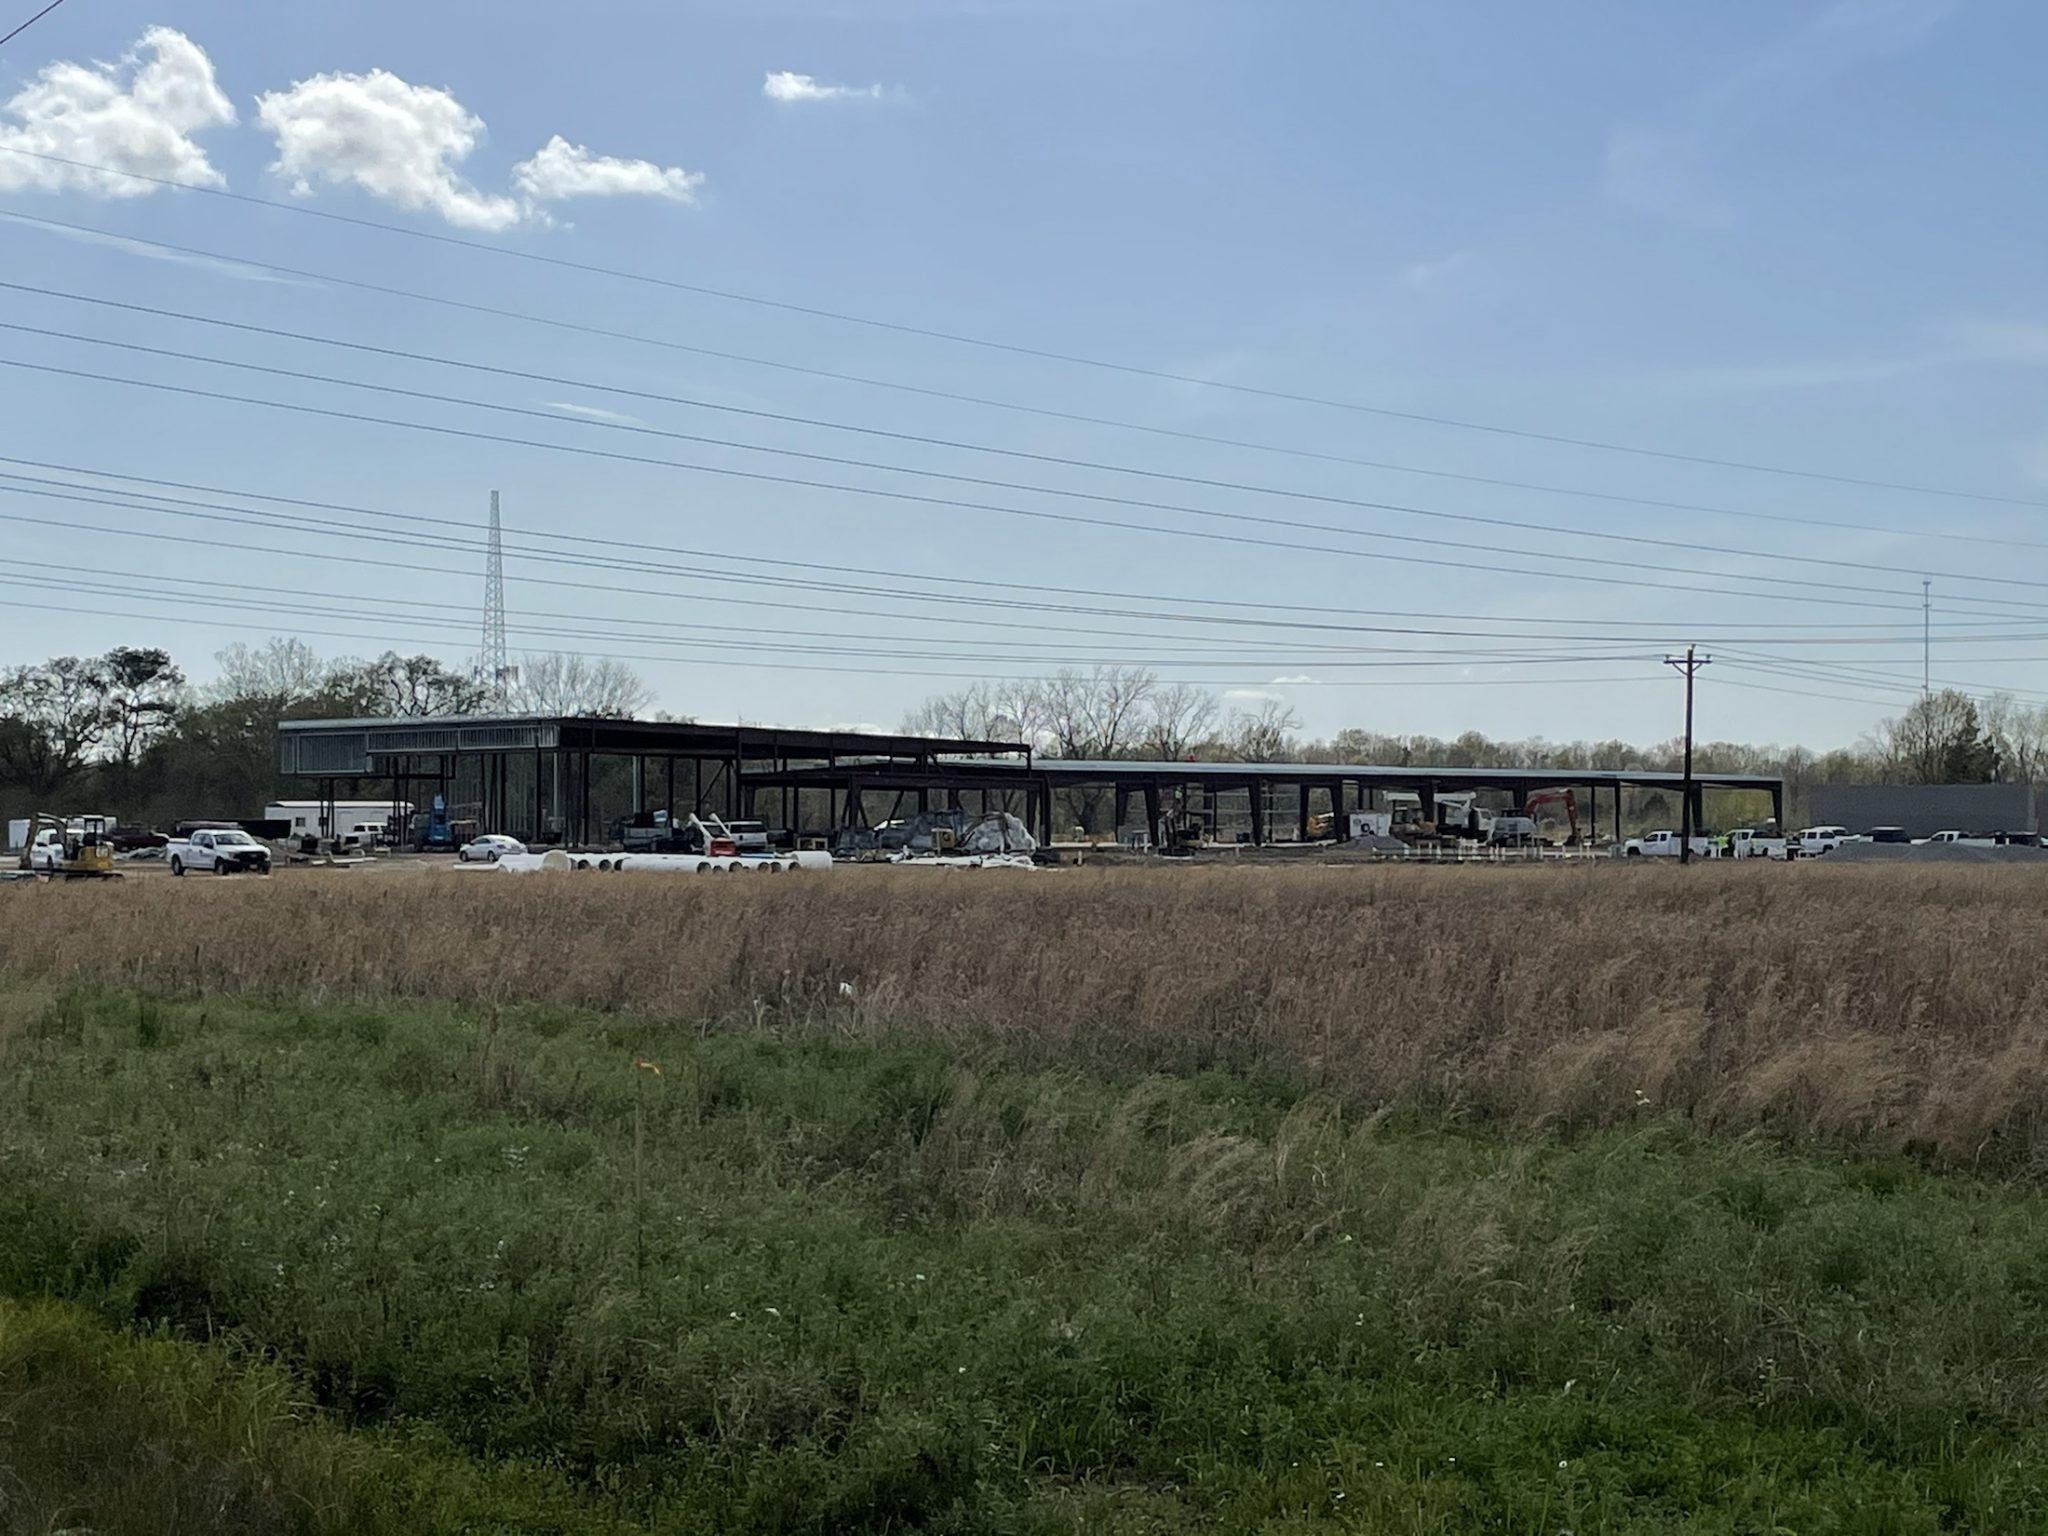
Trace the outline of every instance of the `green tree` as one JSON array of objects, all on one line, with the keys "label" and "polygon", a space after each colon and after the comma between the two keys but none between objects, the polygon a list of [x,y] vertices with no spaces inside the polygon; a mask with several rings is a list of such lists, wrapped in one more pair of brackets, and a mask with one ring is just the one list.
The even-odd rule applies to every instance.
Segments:
[{"label": "green tree", "polygon": [[61,791],[76,779],[106,735],[108,677],[103,659],[65,656],[37,665],[18,665],[0,675],[0,777],[26,791],[31,799],[40,800]]},{"label": "green tree", "polygon": [[1986,737],[1975,700],[1960,691],[1946,688],[1917,699],[1901,716],[1883,723],[1879,735],[1887,769],[1906,782],[1924,784],[1961,784],[1990,782],[1997,777],[1998,757],[1994,743]]}]

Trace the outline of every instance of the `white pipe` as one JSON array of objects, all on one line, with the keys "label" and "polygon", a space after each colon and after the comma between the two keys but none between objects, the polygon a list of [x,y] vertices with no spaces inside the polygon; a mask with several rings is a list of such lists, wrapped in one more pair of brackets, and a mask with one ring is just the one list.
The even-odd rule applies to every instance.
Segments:
[{"label": "white pipe", "polygon": [[814,851],[784,855],[733,857],[639,853],[572,853],[557,849],[542,855],[504,855],[495,864],[496,869],[513,873],[551,872],[676,874],[785,873],[828,870],[833,866],[830,854]]}]

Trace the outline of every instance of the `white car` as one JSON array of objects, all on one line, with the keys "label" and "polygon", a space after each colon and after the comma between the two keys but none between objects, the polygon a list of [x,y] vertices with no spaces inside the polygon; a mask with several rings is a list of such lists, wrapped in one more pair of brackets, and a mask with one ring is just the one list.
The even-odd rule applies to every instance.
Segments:
[{"label": "white car", "polygon": [[479,837],[461,847],[457,853],[461,862],[486,862],[495,863],[502,857],[508,855],[524,855],[529,851],[524,843],[507,835],[497,834],[488,834]]},{"label": "white car", "polygon": [[1798,855],[1803,858],[1817,857],[1839,848],[1845,843],[1855,840],[1848,828],[1841,826],[1817,826],[1806,828],[1800,832],[1798,840]]}]

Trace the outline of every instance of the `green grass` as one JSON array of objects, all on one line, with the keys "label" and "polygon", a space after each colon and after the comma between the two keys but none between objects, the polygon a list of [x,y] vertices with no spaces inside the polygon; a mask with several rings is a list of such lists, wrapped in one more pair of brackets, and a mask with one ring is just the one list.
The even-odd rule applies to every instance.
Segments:
[{"label": "green grass", "polygon": [[[2032,1188],[1698,1136],[1663,1118],[1578,1139],[1512,1139],[1414,1119],[1362,1120],[1277,1082],[1224,1074],[1121,1080],[954,1057],[941,1045],[694,1032],[600,1015],[205,1003],[74,992],[23,1018],[0,1045],[0,1293],[65,1299],[71,1310],[0,1313],[0,1530],[49,1530],[10,1511],[52,1507],[64,1446],[23,1413],[22,1318],[70,1342],[42,1350],[38,1392],[124,1409],[90,1417],[105,1442],[166,1445],[167,1488],[247,1473],[294,1496],[223,1530],[1170,1532],[1898,1533],[2048,1530],[2047,1197]],[[173,1530],[140,1490],[71,1523],[110,1533]]]}]

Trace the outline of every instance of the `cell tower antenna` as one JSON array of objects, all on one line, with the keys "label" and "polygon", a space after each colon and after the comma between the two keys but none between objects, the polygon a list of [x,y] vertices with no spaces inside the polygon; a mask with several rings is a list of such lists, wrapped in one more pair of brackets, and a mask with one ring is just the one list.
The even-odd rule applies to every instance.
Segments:
[{"label": "cell tower antenna", "polygon": [[508,657],[499,492],[493,489],[490,500],[490,516],[480,671],[493,703],[502,703],[509,686],[515,679]]}]

